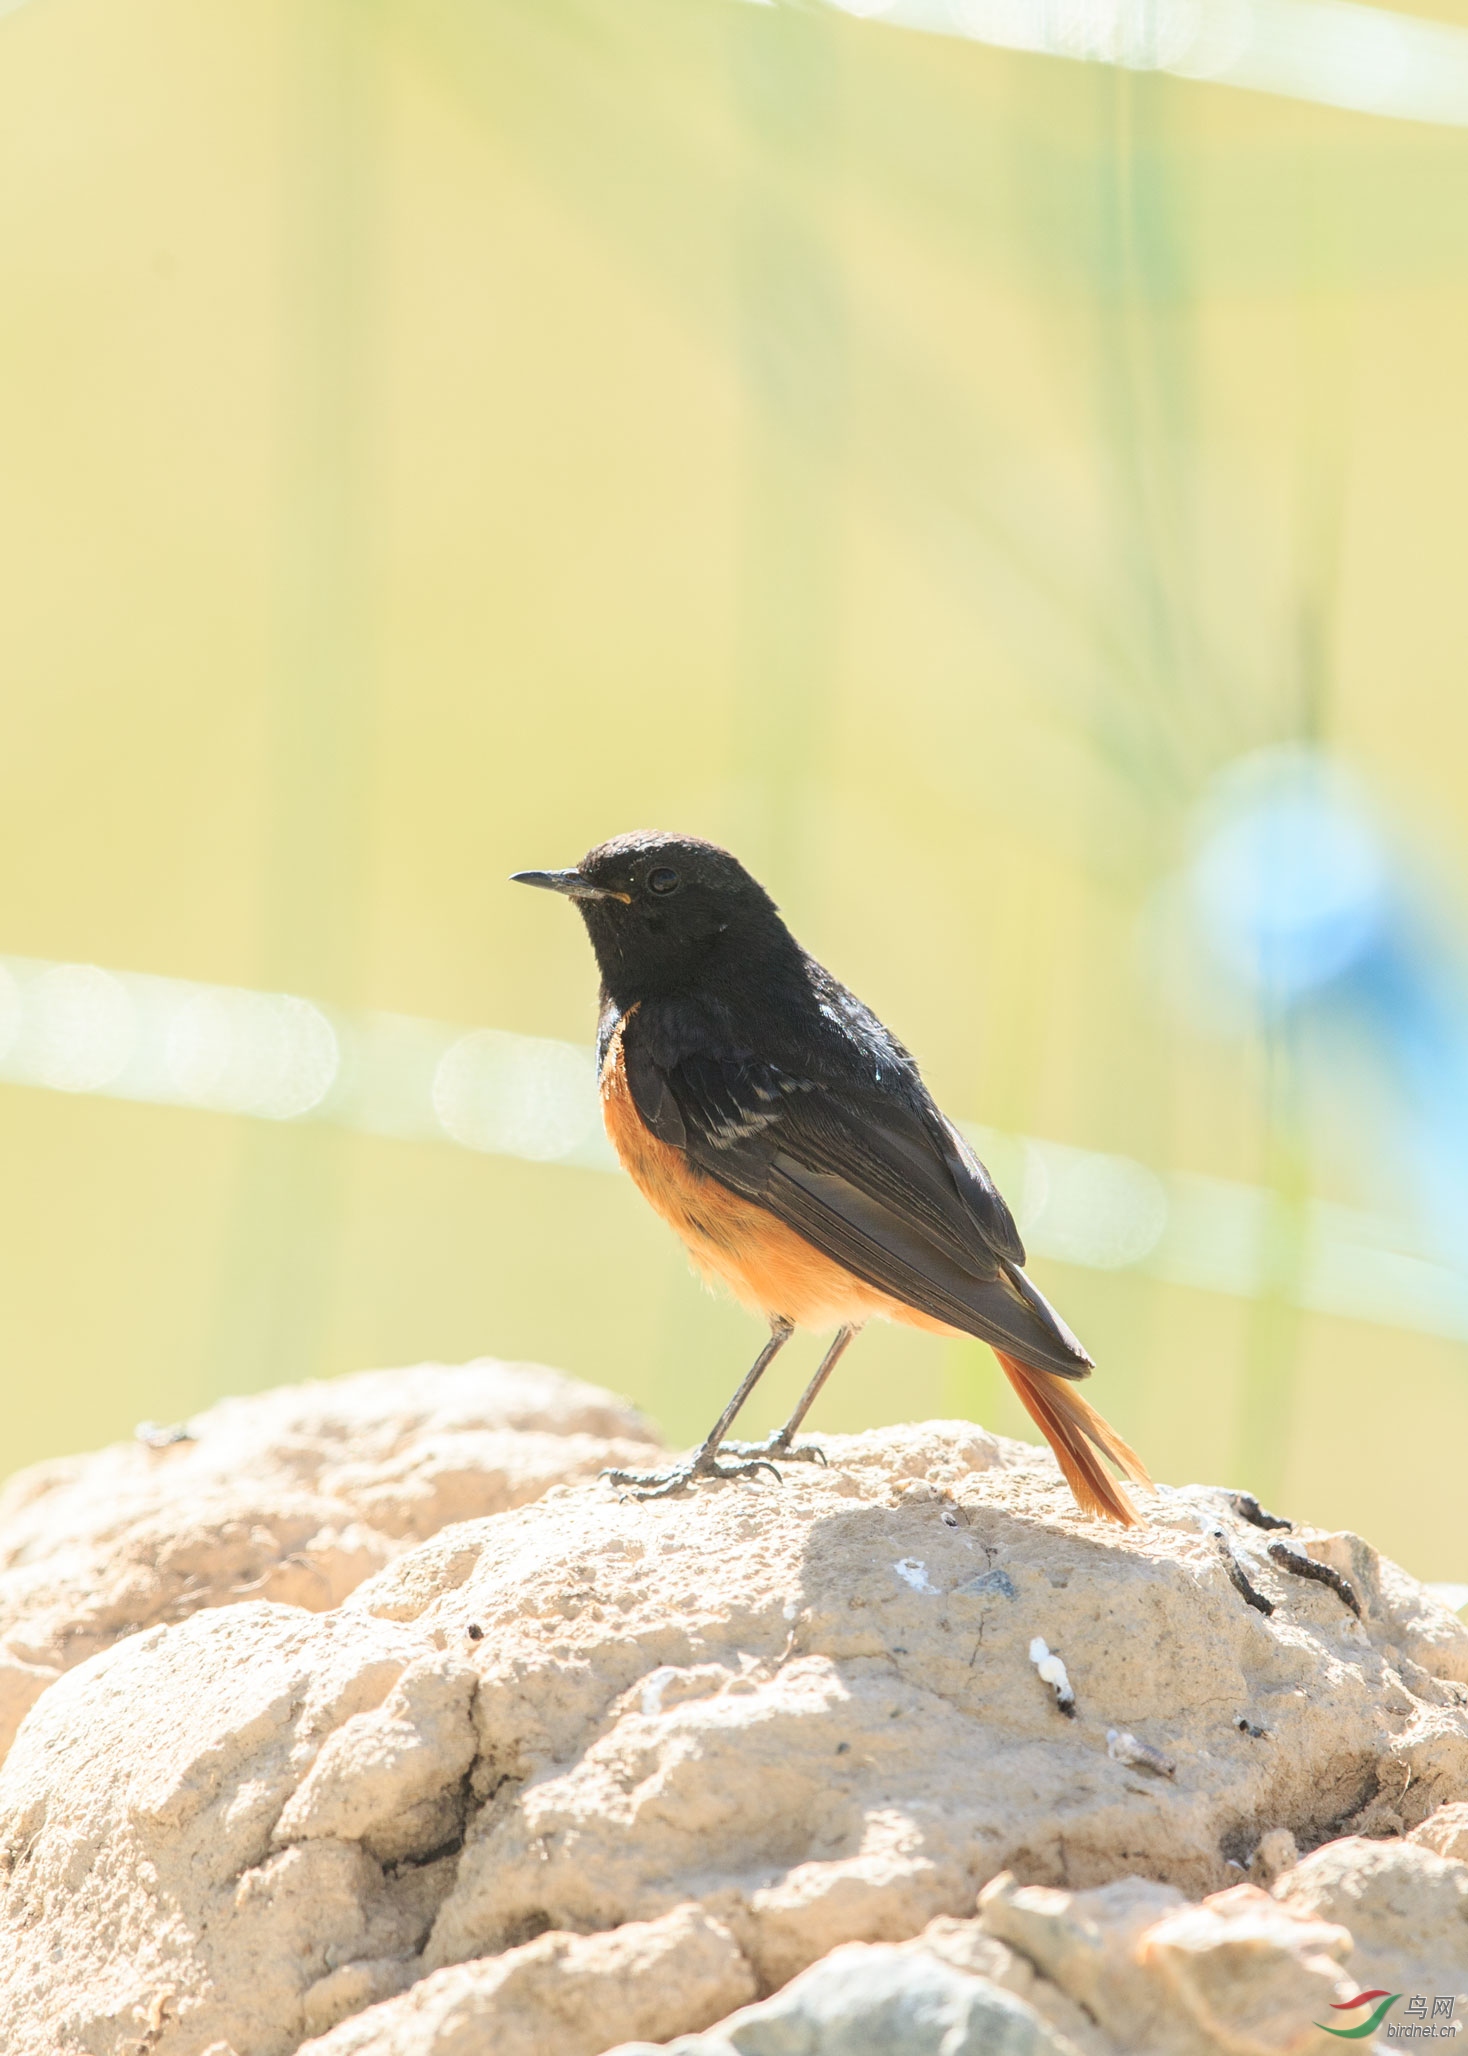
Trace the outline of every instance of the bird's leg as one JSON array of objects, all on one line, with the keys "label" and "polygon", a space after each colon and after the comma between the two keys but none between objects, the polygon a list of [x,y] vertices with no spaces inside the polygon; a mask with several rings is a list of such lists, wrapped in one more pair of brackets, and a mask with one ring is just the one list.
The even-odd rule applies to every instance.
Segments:
[{"label": "bird's leg", "polygon": [[671,1496],[700,1476],[724,1478],[754,1475],[765,1469],[778,1479],[780,1474],[764,1454],[730,1464],[719,1462],[719,1451],[729,1429],[766,1369],[794,1331],[794,1324],[782,1316],[771,1320],[771,1336],[692,1460],[666,1473],[646,1473],[609,1469],[600,1474],[614,1484],[630,1488],[631,1496],[647,1499]]},{"label": "bird's leg", "polygon": [[736,1443],[728,1445],[731,1453],[745,1457],[779,1457],[784,1459],[825,1462],[824,1452],[815,1443],[792,1448],[793,1439],[840,1357],[859,1331],[861,1323],[852,1323],[839,1329],[788,1421],[780,1430],[758,1444]]}]

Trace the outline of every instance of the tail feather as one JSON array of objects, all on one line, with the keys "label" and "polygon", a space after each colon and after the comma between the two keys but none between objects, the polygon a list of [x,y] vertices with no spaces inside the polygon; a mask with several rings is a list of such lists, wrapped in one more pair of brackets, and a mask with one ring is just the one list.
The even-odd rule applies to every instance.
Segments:
[{"label": "tail feather", "polygon": [[1137,1524],[1138,1516],[1130,1497],[1111,1477],[1094,1453],[1098,1448],[1130,1479],[1150,1487],[1152,1481],[1139,1457],[1093,1407],[1078,1395],[1071,1384],[1052,1374],[1034,1371],[1007,1354],[996,1350],[996,1355],[1018,1397],[1048,1440],[1081,1510],[1110,1518],[1125,1526]]}]

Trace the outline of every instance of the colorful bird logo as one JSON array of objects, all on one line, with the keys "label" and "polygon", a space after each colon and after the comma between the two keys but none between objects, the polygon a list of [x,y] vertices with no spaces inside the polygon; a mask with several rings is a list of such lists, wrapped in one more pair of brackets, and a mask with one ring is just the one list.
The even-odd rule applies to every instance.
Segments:
[{"label": "colorful bird logo", "polygon": [[1326,2032],[1343,2039],[1364,2039],[1374,2033],[1401,1994],[1389,1994],[1379,1988],[1359,1993],[1353,1999],[1333,2004],[1331,2011],[1353,2011],[1363,2006],[1372,2005],[1374,2010],[1360,2024],[1350,2027],[1332,2027],[1325,2023],[1315,2023]]}]

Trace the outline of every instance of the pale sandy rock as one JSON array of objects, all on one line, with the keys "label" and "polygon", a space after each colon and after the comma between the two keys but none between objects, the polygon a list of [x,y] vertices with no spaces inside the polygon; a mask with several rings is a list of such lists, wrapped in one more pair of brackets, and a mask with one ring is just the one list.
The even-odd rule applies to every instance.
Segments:
[{"label": "pale sandy rock", "polygon": [[[1194,1895],[1235,1880],[1264,1830],[1284,1826],[1308,1846],[1387,1786],[1400,1792],[1411,1766],[1433,1792],[1468,1789],[1468,1711],[1461,1686],[1418,1670],[1411,1690],[1380,1647],[1401,1634],[1396,1611],[1359,1621],[1328,1587],[1278,1573],[1259,1530],[1210,1510],[1277,1609],[1268,1619],[1240,1601],[1211,1535],[1175,1513],[1145,1531],[1105,1531],[1073,1514],[1049,1460],[959,1423],[831,1440],[831,1470],[791,1469],[780,1487],[748,1486],[646,1505],[574,1488],[480,1528],[453,1529],[360,1588],[347,1608],[435,1627],[460,1645],[471,1623],[482,1632],[475,1813],[454,1889],[435,1926],[427,1960],[442,1965],[516,1942],[532,1918],[574,1930],[654,1917],[682,1899],[734,1889],[731,1923],[765,1984],[778,1985],[843,1940],[904,1940],[937,1913],[962,1913],[985,1878],[1007,1866],[1027,1882],[1084,1885],[1142,1869]],[[1107,1755],[1110,1727],[1124,1727],[1165,1752],[1178,1768],[1165,1783]],[[1066,1721],[1028,1655],[1035,1636],[1063,1656],[1077,1696],[1077,1718]],[[1449,1640],[1437,1655],[1450,1668],[1461,1652]]]},{"label": "pale sandy rock", "polygon": [[1045,1982],[1054,1985],[1123,2050],[1153,2056],[1306,2056],[1330,2045],[1315,2023],[1347,1988],[1341,1978],[1353,1944],[1346,1929],[1299,1914],[1250,1884],[1238,1885],[1192,1905],[1171,1889],[1134,1877],[1082,1893],[1019,1886],[1007,1875],[991,1882],[980,1896],[980,1926],[1030,1961],[1042,1981],[1025,1994],[1043,2010]]},{"label": "pale sandy rock", "polygon": [[467,1797],[460,1789],[477,1753],[471,1709],[477,1678],[470,1666],[452,1657],[435,1653],[409,1664],[381,1706],[355,1715],[331,1734],[279,1818],[271,1839],[276,1846],[323,1838],[357,1841],[382,1862],[391,1863],[452,1841],[461,1826]]},{"label": "pale sandy rock", "polygon": [[1409,1840],[1442,1856],[1468,1861],[1468,1800],[1443,1805],[1410,1833]]},{"label": "pale sandy rock", "polygon": [[326,1611],[397,1554],[450,1523],[531,1501],[554,1483],[591,1474],[609,1463],[645,1462],[654,1444],[641,1418],[609,1394],[537,1366],[483,1362],[367,1373],[227,1400],[152,1443],[138,1440],[24,1470],[0,1489],[0,1758],[26,1711],[56,1675],[132,1632],[212,1606],[255,1597]]},{"label": "pale sandy rock", "polygon": [[1006,1874],[984,1890],[979,1921],[941,1917],[891,1954],[935,1956],[1022,1997],[1068,2044],[1106,2056],[1119,2049],[1137,2056],[1265,2056],[1326,2048],[1311,2019],[1347,1988],[1340,1968],[1352,1945],[1347,1932],[1284,1908],[1253,1886],[1234,1887],[1194,1906],[1170,1888],[1134,1878],[1084,1893],[1020,1887]]},{"label": "pale sandy rock", "polygon": [[393,1624],[257,1603],[203,1612],[181,1626],[142,1632],[64,1676],[32,1711],[0,1776],[0,1921],[6,1936],[0,1993],[7,2056],[121,2055],[148,2029],[148,2056],[203,2051],[222,2041],[241,2056],[283,2056],[303,2038],[312,1988],[349,1963],[408,1965],[418,1953],[453,1867],[428,1860],[389,1872],[356,1841],[322,1837],[272,1851],[272,1836],[286,1800],[301,1786],[325,1741],[386,1700],[422,1648],[417,1638]]},{"label": "pale sandy rock", "polygon": [[14,1655],[0,1644],[0,1761],[4,1757],[23,1718],[42,1693],[62,1674],[56,1666],[29,1662]]},{"label": "pale sandy rock", "polygon": [[[1291,2007],[1327,1984],[1352,1918],[1296,1898],[1312,1858],[1285,1873],[1275,1899],[1229,1891],[1271,1832],[1309,1848],[1388,1794],[1404,1818],[1468,1797],[1468,1706],[1451,1633],[1404,1639],[1416,1603],[1353,1552],[1365,1619],[1328,1586],[1284,1572],[1218,1494],[1160,1497],[1153,1526],[1125,1533],[1078,1517],[1050,1457],[958,1422],[828,1439],[829,1469],[790,1465],[782,1483],[728,1484],[645,1504],[594,1483],[552,1485],[536,1502],[445,1528],[381,1569],[332,1613],[246,1602],[140,1632],[59,1679],[30,1711],[0,1777],[0,2007],[10,2056],[290,2056],[304,2039],[382,2032],[381,2056],[450,2056],[454,2035],[523,2032],[564,1986],[569,2019],[603,2018],[608,2037],[703,2031],[713,2003],[696,1977],[627,1969],[699,1949],[768,1995],[846,1943],[915,1945],[863,1954],[874,2022],[944,2019],[951,2046],[1053,2052],[1302,2056]],[[1108,1753],[1108,1731],[1125,1730],[1169,1759],[1166,1779]],[[1030,1654],[1037,1638],[1063,1659],[1076,1701],[1068,1719]],[[839,2009],[794,2047],[855,2050],[856,2013]],[[596,2015],[598,1982],[662,2006],[657,2016]],[[1014,1931],[984,1933],[972,1917],[977,1890],[1006,1869],[1015,1881],[985,1898],[985,1926],[1003,1899]],[[1273,1614],[1242,1602],[1214,1531],[1219,1527]],[[1108,1946],[1134,1984],[1111,1996]],[[329,1466],[308,1455],[306,1488],[319,1489]]]},{"label": "pale sandy rock", "polygon": [[1138,2050],[1170,2048],[1177,2035],[1177,2010],[1158,1979],[1145,1974],[1136,1953],[1143,1936],[1164,1917],[1188,1907],[1183,1894],[1170,1886],[1132,1876],[1082,1893],[1047,1887],[1020,1886],[1008,1871],[989,1883],[979,1897],[979,1925],[986,1934],[1005,1944],[1045,1982],[1060,1991],[1110,2036],[1122,2029]]},{"label": "pale sandy rock", "polygon": [[[988,1980],[924,1952],[860,1943],[843,1946],[802,1974],[774,1997],[742,2010],[704,2034],[682,2036],[664,2046],[665,2056],[1078,2056],[1073,2044],[1021,1999]],[[626,2043],[610,2056],[655,2056],[652,2043]]]},{"label": "pale sandy rock", "polygon": [[[1144,1970],[1156,1973],[1175,2019],[1196,2030],[1204,2046],[1232,2056],[1302,2056],[1329,2046],[1318,2021],[1346,1990],[1341,1971],[1352,1950],[1352,1936],[1338,1925],[1296,1916],[1256,1886],[1243,1884],[1171,1913],[1148,1929],[1135,1944],[1135,1959]],[[1187,2048],[1186,2032],[1168,2037],[1179,2050]]]},{"label": "pale sandy rock", "polygon": [[1300,1853],[1295,1838],[1288,1829],[1276,1828],[1268,1831],[1261,1837],[1252,1855],[1248,1868],[1250,1882],[1265,1887],[1272,1885],[1278,1877],[1298,1864]]},{"label": "pale sandy rock", "polygon": [[[747,2008],[703,2034],[668,2043],[666,2056],[908,2056],[908,2052],[1078,2051],[1095,2056],[1324,2056],[1334,2041],[1317,2023],[1335,2000],[1356,1987],[1341,1971],[1352,1941],[1343,1929],[1290,1910],[1253,1885],[1237,1886],[1194,1906],[1172,1891],[1134,1878],[1084,1893],[1019,1887],[1006,1875],[985,1889],[980,1921],[938,1920],[914,1941],[897,1947],[856,1945],[840,1948],[767,2003]],[[648,2043],[615,2051],[613,2056],[653,2056]]]},{"label": "pale sandy rock", "polygon": [[1395,1648],[1398,1666],[1416,1664],[1432,1675],[1468,1684],[1468,1641],[1461,1618],[1427,1588],[1357,1535],[1348,1532],[1311,1534],[1305,1546],[1311,1556],[1341,1572],[1354,1587],[1368,1612],[1390,1626],[1389,1648]]},{"label": "pale sandy rock", "polygon": [[1318,1848],[1274,1884],[1274,1895],[1286,1906],[1347,1927],[1356,1942],[1350,1970],[1361,1986],[1456,1997],[1460,2014],[1468,2008],[1468,1865],[1411,1842],[1372,1841],[1352,1836]]},{"label": "pale sandy rock", "polygon": [[[1287,1532],[1260,1530],[1236,1515],[1235,1495],[1215,1487],[1191,1486],[1179,1489],[1163,1488],[1148,1502],[1147,1517],[1151,1524],[1190,1528],[1206,1534],[1219,1525],[1236,1548],[1240,1536],[1248,1539],[1244,1562],[1267,1573],[1257,1584],[1276,1599],[1282,1589],[1309,1590],[1312,1583],[1289,1571],[1272,1555],[1272,1547],[1291,1548],[1338,1573],[1351,1587],[1366,1619],[1371,1623],[1372,1638],[1395,1668],[1468,1686],[1468,1623],[1447,1607],[1432,1591],[1354,1532],[1296,1528]],[[1314,1581],[1316,1597],[1334,1607],[1345,1603],[1328,1585]]]},{"label": "pale sandy rock", "polygon": [[693,1904],[648,1923],[632,1923],[606,1933],[584,1936],[551,1932],[500,1955],[434,1971],[397,1997],[345,2021],[332,2032],[303,2046],[300,2056],[486,2056],[597,2056],[613,2040],[659,2038],[719,2019],[754,1996],[754,1977],[727,1928]]},{"label": "pale sandy rock", "polygon": [[[301,2025],[309,2037],[321,2037],[343,2020],[359,2015],[413,1985],[418,1966],[409,1958],[367,1958],[348,1961],[328,1971],[307,1988],[301,1999]],[[218,2050],[226,2050],[228,2045],[218,2044]]]},{"label": "pale sandy rock", "polygon": [[1091,2014],[1040,1971],[1030,1957],[1001,1941],[977,1919],[937,1915],[916,1938],[896,1946],[903,1952],[924,1954],[976,1975],[1025,2000],[1058,2034],[1061,2041],[1073,2044],[1081,2056],[1114,2056],[1114,2046]]}]

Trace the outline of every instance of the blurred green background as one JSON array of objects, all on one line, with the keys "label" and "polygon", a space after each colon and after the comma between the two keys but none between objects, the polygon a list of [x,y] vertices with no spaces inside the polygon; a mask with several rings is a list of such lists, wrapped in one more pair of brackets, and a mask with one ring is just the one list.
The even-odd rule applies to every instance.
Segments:
[{"label": "blurred green background", "polygon": [[[1362,1528],[1424,1577],[1468,1580],[1461,1477],[1468,1418],[1468,1302],[1452,1212],[1401,1138],[1453,1083],[1456,953],[1468,946],[1463,480],[1468,476],[1468,131],[808,11],[706,0],[35,0],[0,20],[0,557],[5,574],[0,750],[0,953],[308,997],[347,1021],[375,1012],[585,1043],[592,1035],[595,975],[573,915],[504,881],[640,825],[687,829],[731,845],[772,888],[798,934],[896,1027],[955,1116],[1140,1164],[1255,1212],[1260,1246],[1211,1291],[1206,1260],[1034,1260],[1100,1364],[1089,1393],[1165,1478],[1251,1485],[1303,1517]],[[621,1176],[331,1118],[273,1119],[36,1082],[23,1068],[0,1086],[0,1467],[107,1440],[235,1390],[380,1363],[489,1353],[539,1358],[634,1394],[677,1440],[701,1431],[758,1345],[756,1324],[701,1292],[671,1239]],[[1179,890],[1227,767],[1292,742],[1354,768],[1425,965],[1442,970],[1438,1065],[1402,1084],[1405,1042],[1337,981],[1310,1012],[1210,996]],[[1030,1432],[983,1348],[882,1329],[847,1358],[816,1419],[835,1429],[951,1412]],[[1326,1219],[1403,1243],[1398,1301],[1306,1286],[1303,1243]],[[820,1345],[802,1337],[756,1399],[753,1427],[777,1422]],[[1024,1176],[1024,1146],[1000,1141],[996,1168]]]}]

